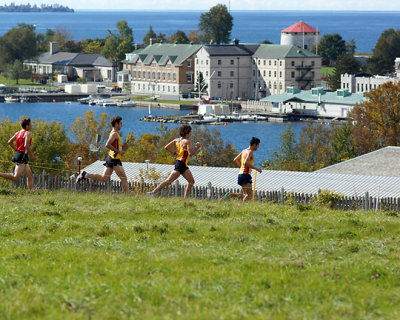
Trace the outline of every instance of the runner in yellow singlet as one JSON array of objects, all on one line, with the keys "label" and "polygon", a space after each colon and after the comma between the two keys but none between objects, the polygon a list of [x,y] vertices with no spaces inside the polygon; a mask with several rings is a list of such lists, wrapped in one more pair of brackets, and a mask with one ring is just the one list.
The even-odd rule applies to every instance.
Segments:
[{"label": "runner in yellow singlet", "polygon": [[[159,192],[166,186],[172,183],[181,175],[186,179],[188,183],[185,192],[185,198],[189,197],[190,191],[194,184],[194,179],[190,170],[187,165],[188,163],[189,157],[195,155],[200,147],[200,143],[197,142],[194,149],[192,148],[192,144],[189,139],[191,135],[191,127],[188,125],[182,125],[179,129],[180,137],[173,140],[166,145],[165,148],[167,151],[176,156],[175,166],[174,170],[170,175],[167,180],[163,181],[159,186],[152,191],[147,194],[152,195]],[[174,149],[175,146],[176,152]]]},{"label": "runner in yellow singlet", "polygon": [[125,194],[129,192],[129,188],[126,175],[124,169],[122,165],[121,158],[127,148],[127,145],[123,148],[121,136],[120,136],[119,132],[122,127],[122,118],[119,116],[114,116],[111,120],[111,124],[113,128],[110,134],[105,146],[110,150],[104,164],[105,168],[103,174],[104,175],[88,173],[84,171],[78,176],[76,181],[77,183],[84,179],[91,179],[104,182],[108,181],[113,171],[117,174],[121,181],[122,188]]},{"label": "runner in yellow singlet", "polygon": [[238,179],[238,183],[242,188],[243,193],[231,193],[227,192],[224,198],[229,198],[234,197],[243,199],[243,201],[250,200],[252,197],[252,178],[251,174],[252,168],[261,174],[262,170],[254,165],[254,156],[253,152],[257,150],[261,141],[257,137],[253,137],[250,141],[250,146],[246,149],[241,152],[235,157],[234,161],[240,168]]}]

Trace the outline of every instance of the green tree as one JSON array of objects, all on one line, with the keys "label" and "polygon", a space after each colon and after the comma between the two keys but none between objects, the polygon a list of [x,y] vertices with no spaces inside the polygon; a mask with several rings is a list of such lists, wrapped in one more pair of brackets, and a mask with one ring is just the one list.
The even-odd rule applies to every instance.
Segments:
[{"label": "green tree", "polygon": [[101,53],[112,62],[114,66],[120,66],[122,60],[125,59],[125,54],[133,51],[133,36],[132,29],[128,25],[128,23],[124,20],[117,22],[117,26],[118,32],[113,32],[108,29],[108,34],[106,38],[105,44]]},{"label": "green tree", "polygon": [[180,30],[177,31],[177,32],[170,37],[168,39],[169,42],[172,43],[186,44],[189,43],[188,37],[187,36],[184,31]]},{"label": "green tree", "polygon": [[353,54],[355,53],[356,48],[356,44],[354,39],[351,39],[347,42],[346,40],[346,53]]},{"label": "green tree", "polygon": [[86,39],[81,41],[81,45],[84,53],[101,53],[105,44],[105,39],[101,39],[95,38],[97,39]]},{"label": "green tree", "polygon": [[349,74],[356,74],[360,72],[361,67],[357,60],[355,59],[353,55],[348,53],[344,53],[338,57],[336,64],[336,67],[334,73],[329,78],[329,83],[330,87],[332,90],[336,90],[341,88],[341,75],[346,73]]},{"label": "green tree", "polygon": [[353,141],[353,126],[351,122],[346,122],[346,123],[339,125],[333,132],[331,143],[331,164],[338,163],[355,157],[356,155],[354,146]]},{"label": "green tree", "polygon": [[373,59],[369,59],[367,64],[367,68],[368,72],[375,74],[382,74],[389,73],[394,71],[393,67],[395,58],[400,56],[400,30],[396,30],[392,29],[385,30],[378,39],[374,49],[373,50]]},{"label": "green tree", "polygon": [[25,27],[19,27],[17,28],[12,28],[1,37],[0,38],[0,66],[3,71],[7,71],[7,66],[14,63],[15,60],[23,61],[27,59],[35,57],[37,53],[36,48],[36,35],[35,31],[31,28]]},{"label": "green tree", "polygon": [[19,79],[24,78],[27,73],[27,72],[24,71],[23,63],[19,60],[15,60],[13,64],[9,66],[8,73],[8,77],[12,79],[16,80],[16,84],[18,85],[19,81]]},{"label": "green tree", "polygon": [[300,169],[296,147],[296,137],[294,132],[292,126],[288,126],[285,130],[280,136],[279,142],[280,146],[278,152],[274,152],[271,157],[270,157],[263,163],[263,167],[269,170],[275,170],[296,171]]},{"label": "green tree", "polygon": [[272,44],[272,42],[268,40],[265,40],[260,43],[262,44]]},{"label": "green tree", "polygon": [[149,30],[144,37],[142,41],[145,46],[149,45],[150,43],[150,39],[156,39],[157,37],[157,36],[153,29],[151,25],[149,26]]},{"label": "green tree", "polygon": [[330,65],[334,64],[340,55],[346,52],[346,43],[339,34],[335,33],[336,34],[325,34],[322,38],[318,45],[318,54],[322,56]]},{"label": "green tree", "polygon": [[205,40],[208,42],[212,41],[218,44],[224,43],[228,43],[230,40],[231,31],[233,26],[233,19],[232,15],[228,12],[228,8],[223,4],[218,4],[210,9],[207,13],[203,13],[200,17],[199,28],[205,35]]}]

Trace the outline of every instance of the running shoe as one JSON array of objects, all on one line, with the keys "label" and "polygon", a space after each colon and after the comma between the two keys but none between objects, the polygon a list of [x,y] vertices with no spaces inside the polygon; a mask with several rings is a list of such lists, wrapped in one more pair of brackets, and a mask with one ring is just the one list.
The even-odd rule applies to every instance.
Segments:
[{"label": "running shoe", "polygon": [[229,192],[226,192],[223,198],[225,200],[229,200],[230,199]]}]

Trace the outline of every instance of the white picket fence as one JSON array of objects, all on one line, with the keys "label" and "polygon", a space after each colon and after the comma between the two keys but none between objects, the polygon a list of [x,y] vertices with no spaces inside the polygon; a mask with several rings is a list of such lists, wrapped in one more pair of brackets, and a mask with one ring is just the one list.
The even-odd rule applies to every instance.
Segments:
[{"label": "white picket fence", "polygon": [[[108,182],[101,182],[90,180],[76,184],[75,178],[67,178],[59,176],[44,174],[34,174],[33,184],[35,189],[54,190],[66,189],[75,192],[99,192],[122,193],[122,189],[120,181],[109,180]],[[355,210],[359,209],[370,210],[400,211],[400,198],[377,198],[369,196],[368,192],[363,196],[344,197],[332,200],[330,207],[343,210]],[[316,205],[316,199],[319,194],[310,194],[287,192],[282,188],[279,190],[256,190],[254,197],[255,201],[262,202],[270,202],[282,204],[293,204],[300,205],[300,209],[308,205]],[[200,199],[204,199],[215,200],[223,198],[226,192],[240,193],[242,189],[236,188],[222,188],[213,186],[210,182],[207,186],[193,186],[189,197]],[[172,184],[164,188],[160,195],[166,197],[183,197],[186,186],[176,181]],[[156,185],[137,181],[129,181],[129,187],[132,192],[139,193],[144,193],[153,189]],[[23,188],[27,188],[25,176],[17,181],[19,182],[12,184],[16,187]]]}]

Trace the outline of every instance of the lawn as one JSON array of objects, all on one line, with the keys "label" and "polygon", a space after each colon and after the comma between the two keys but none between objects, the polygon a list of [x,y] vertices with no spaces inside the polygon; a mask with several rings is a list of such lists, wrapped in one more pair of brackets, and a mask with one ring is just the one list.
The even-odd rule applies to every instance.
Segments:
[{"label": "lawn", "polygon": [[396,212],[345,212],[316,207],[242,203],[236,201],[220,202],[102,194],[98,193],[36,192],[30,195],[23,190],[0,195],[0,319],[7,319],[242,319],[400,319],[400,247],[400,218]]},{"label": "lawn", "polygon": [[328,77],[334,74],[334,73],[336,69],[335,67],[323,67],[322,66],[321,71],[323,77]]}]

